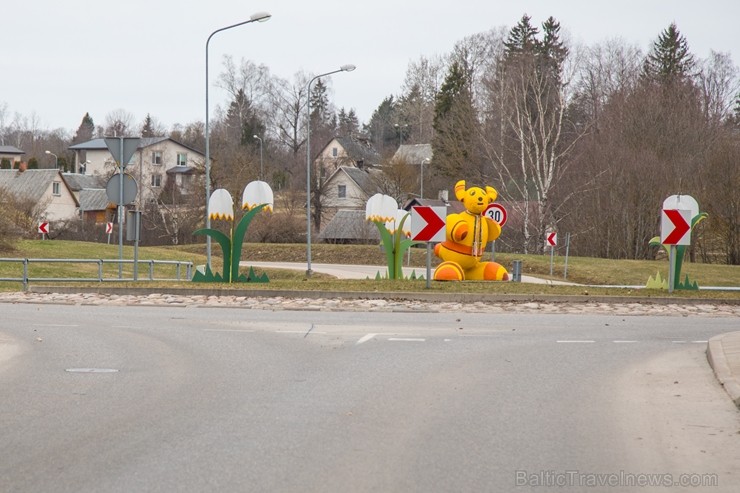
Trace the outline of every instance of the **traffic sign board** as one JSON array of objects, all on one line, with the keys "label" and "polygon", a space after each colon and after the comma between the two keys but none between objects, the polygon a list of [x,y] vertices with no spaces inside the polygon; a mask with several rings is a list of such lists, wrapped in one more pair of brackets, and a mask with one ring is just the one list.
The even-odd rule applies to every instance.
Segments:
[{"label": "traffic sign board", "polygon": [[548,231],[546,234],[545,242],[545,246],[548,246],[553,247],[557,245],[557,232],[555,231]]},{"label": "traffic sign board", "polygon": [[667,209],[662,211],[661,222],[661,243],[665,245],[690,245],[691,233],[690,235],[692,210]]},{"label": "traffic sign board", "polygon": [[40,222],[38,226],[38,233],[45,234],[49,234],[49,223],[47,222]]},{"label": "traffic sign board", "polygon": [[113,223],[111,222],[107,222],[106,225],[106,234],[111,234],[113,230]]},{"label": "traffic sign board", "polygon": [[130,174],[124,174],[123,185],[123,200],[121,203],[121,193],[120,186],[121,178],[121,173],[117,173],[110,177],[106,185],[106,194],[109,200],[117,205],[126,205],[131,203],[135,200],[138,191],[135,179]]},{"label": "traffic sign board", "polygon": [[415,241],[441,242],[445,240],[445,233],[446,207],[416,206],[411,208],[411,239]]},{"label": "traffic sign board", "polygon": [[503,205],[496,203],[492,203],[484,210],[483,214],[499,224],[499,225],[503,227],[507,220],[507,212]]},{"label": "traffic sign board", "polygon": [[104,138],[107,147],[116,162],[120,163],[122,169],[124,169],[129,163],[133,155],[138,148],[141,139],[132,137],[112,137],[108,138]]}]

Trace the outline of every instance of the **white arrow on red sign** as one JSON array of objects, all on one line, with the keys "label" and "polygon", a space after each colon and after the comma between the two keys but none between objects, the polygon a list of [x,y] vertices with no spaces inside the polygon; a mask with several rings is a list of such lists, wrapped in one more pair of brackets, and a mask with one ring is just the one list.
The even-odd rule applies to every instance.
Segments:
[{"label": "white arrow on red sign", "polygon": [[548,246],[553,247],[557,245],[557,233],[556,231],[546,232],[545,246]]},{"label": "white arrow on red sign", "polygon": [[411,208],[411,240],[417,241],[441,242],[445,240],[445,231],[446,207],[416,206]]},{"label": "white arrow on red sign", "polygon": [[669,209],[662,211],[661,225],[661,243],[665,245],[690,245],[690,241],[691,219],[692,211],[688,210]]},{"label": "white arrow on red sign", "polygon": [[38,233],[45,234],[49,234],[49,223],[47,222],[43,222],[39,224],[38,229]]}]

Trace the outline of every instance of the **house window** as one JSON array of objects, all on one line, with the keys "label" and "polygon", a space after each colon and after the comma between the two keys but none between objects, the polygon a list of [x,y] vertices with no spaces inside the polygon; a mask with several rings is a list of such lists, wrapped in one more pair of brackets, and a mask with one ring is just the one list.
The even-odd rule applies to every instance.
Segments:
[{"label": "house window", "polygon": [[54,196],[60,196],[61,194],[61,183],[59,182],[53,182],[52,187],[52,192]]},{"label": "house window", "polygon": [[151,177],[151,185],[153,188],[157,188],[161,187],[162,174],[152,174]]},{"label": "house window", "polygon": [[338,198],[346,198],[346,185],[338,185]]},{"label": "house window", "polygon": [[335,146],[333,149],[332,147],[332,155],[333,157],[337,157],[338,155],[338,150]]},{"label": "house window", "polygon": [[185,153],[178,153],[177,156],[177,166],[187,166],[187,154]]},{"label": "house window", "polygon": [[152,164],[155,165],[161,165],[162,163],[162,152],[160,151],[153,151],[152,154]]}]

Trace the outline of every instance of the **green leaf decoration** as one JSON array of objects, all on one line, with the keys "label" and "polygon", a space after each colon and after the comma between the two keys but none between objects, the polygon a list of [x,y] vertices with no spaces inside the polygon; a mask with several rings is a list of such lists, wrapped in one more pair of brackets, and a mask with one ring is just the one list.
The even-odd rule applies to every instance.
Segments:
[{"label": "green leaf decoration", "polygon": [[655,277],[650,276],[647,282],[646,287],[648,289],[668,289],[668,281],[662,278],[658,270]]},{"label": "green leaf decoration", "polygon": [[192,235],[205,235],[209,236],[219,243],[221,247],[223,255],[223,274],[219,282],[230,282],[231,252],[231,241],[227,235],[217,230],[204,228],[195,231]]},{"label": "green leaf decoration", "polygon": [[231,262],[231,276],[234,280],[238,277],[239,267],[242,251],[244,238],[248,229],[249,225],[257,213],[261,212],[268,204],[262,204],[250,210],[242,217],[233,234],[233,239],[232,246],[233,250]]}]

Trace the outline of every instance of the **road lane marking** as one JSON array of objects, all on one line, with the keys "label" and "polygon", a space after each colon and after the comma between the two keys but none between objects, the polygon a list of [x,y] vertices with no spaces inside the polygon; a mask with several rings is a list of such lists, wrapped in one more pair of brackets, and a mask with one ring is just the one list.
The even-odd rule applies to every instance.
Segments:
[{"label": "road lane marking", "polygon": [[254,330],[246,329],[203,329],[204,332],[226,332],[247,333],[251,333],[255,332]]},{"label": "road lane marking", "polygon": [[378,333],[368,333],[357,341],[355,345],[359,345],[364,343],[374,338],[377,334]]},{"label": "road lane marking", "polygon": [[639,341],[635,340],[615,340],[612,342],[617,343],[636,343]]},{"label": "road lane marking", "polygon": [[424,342],[427,340],[423,338],[389,338],[388,341],[397,342]]},{"label": "road lane marking", "polygon": [[695,340],[690,342],[698,344],[704,344],[709,342],[706,340]]}]

